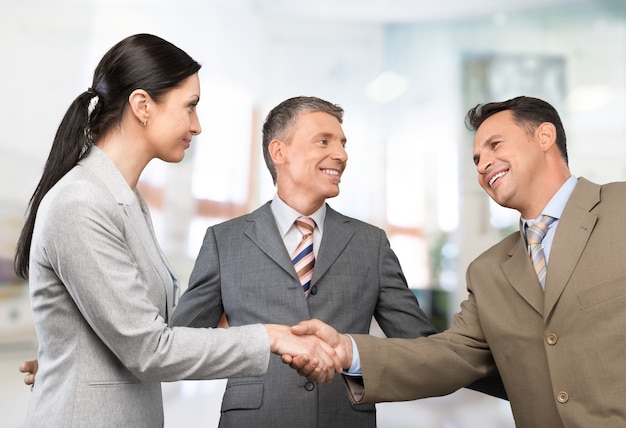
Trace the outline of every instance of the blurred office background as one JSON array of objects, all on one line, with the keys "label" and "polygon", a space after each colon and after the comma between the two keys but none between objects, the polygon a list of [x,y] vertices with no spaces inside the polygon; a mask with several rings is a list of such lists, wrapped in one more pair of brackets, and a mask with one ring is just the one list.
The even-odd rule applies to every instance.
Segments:
[{"label": "blurred office background", "polygon": [[[5,428],[21,426],[30,394],[16,368],[19,362],[36,355],[36,339],[25,285],[12,275],[12,256],[28,200],[37,183],[57,127],[70,101],[89,86],[96,63],[114,43],[132,33],[151,32],[175,43],[201,63],[202,100],[198,109],[203,128],[182,163],[170,165],[155,160],[146,171],[140,185],[150,205],[161,243],[185,285],[207,226],[249,212],[273,196],[274,189],[260,152],[260,128],[269,109],[290,96],[314,94],[344,107],[349,166],[342,181],[340,196],[329,202],[335,209],[386,229],[408,281],[435,322],[443,329],[465,295],[464,270],[470,260],[517,226],[517,214],[493,205],[479,187],[471,157],[472,134],[463,127],[464,113],[475,104],[527,94],[548,100],[560,111],[568,136],[570,166],[574,174],[599,182],[626,180],[626,3],[622,0],[437,0],[177,0],[4,0],[0,5],[0,284],[0,412]],[[412,402],[379,405],[379,427],[513,427],[507,403],[463,390],[449,396]],[[167,427],[216,427],[224,381],[176,382],[163,386]]]}]

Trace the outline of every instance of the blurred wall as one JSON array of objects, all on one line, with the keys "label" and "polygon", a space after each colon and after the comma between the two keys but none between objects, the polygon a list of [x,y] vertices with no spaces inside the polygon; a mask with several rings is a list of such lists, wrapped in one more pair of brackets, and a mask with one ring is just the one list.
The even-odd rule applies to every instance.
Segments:
[{"label": "blurred wall", "polygon": [[[626,179],[626,7],[623,1],[577,1],[570,5],[538,8],[430,21],[390,22],[346,14],[293,15],[253,0],[214,1],[28,0],[0,3],[0,31],[3,63],[0,96],[0,257],[11,259],[26,205],[39,177],[58,123],[72,99],[90,85],[93,69],[106,50],[123,37],[140,31],[157,34],[180,46],[203,64],[201,75],[203,94],[199,109],[204,131],[193,144],[214,147],[218,163],[235,163],[249,155],[247,148],[229,144],[228,137],[216,138],[211,131],[229,111],[223,102],[229,93],[244,94],[250,101],[250,115],[234,121],[231,127],[250,126],[252,145],[259,145],[260,123],[269,109],[284,99],[296,95],[316,95],[342,105],[346,109],[345,130],[348,137],[349,169],[342,180],[342,195],[330,202],[334,208],[387,229],[413,287],[439,287],[456,292],[451,307],[464,297],[464,268],[473,257],[494,242],[518,220],[491,207],[476,183],[471,157],[471,135],[463,127],[464,112],[475,103],[521,94],[533,95],[542,58],[559,58],[563,65],[562,79],[554,83],[560,91],[536,93],[560,108],[568,134],[571,167],[574,174],[601,181]],[[165,165],[157,172],[164,177],[165,205],[154,210],[163,244],[185,284],[193,260],[184,241],[190,240],[188,224],[197,216],[190,200],[193,150],[182,164]],[[247,211],[273,196],[272,183],[258,152],[253,153]],[[394,71],[406,85],[395,100],[377,101],[366,90],[384,71]],[[467,75],[466,60],[480,56],[495,59],[483,69],[481,91],[470,91],[466,85],[477,77]],[[18,309],[12,308],[3,327],[10,330],[15,319],[25,320],[23,300]],[[506,69],[504,58],[527,58],[529,68]],[[408,229],[412,234],[407,241],[393,231]],[[507,219],[494,227],[493,220],[499,216]],[[332,3],[321,3],[321,7],[332,8]]]}]

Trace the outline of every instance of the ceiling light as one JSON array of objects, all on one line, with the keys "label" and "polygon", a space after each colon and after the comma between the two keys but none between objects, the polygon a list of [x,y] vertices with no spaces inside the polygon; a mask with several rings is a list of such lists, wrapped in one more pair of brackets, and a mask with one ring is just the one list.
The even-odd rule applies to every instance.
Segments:
[{"label": "ceiling light", "polygon": [[398,98],[408,91],[410,84],[409,79],[393,71],[385,71],[369,83],[366,88],[366,93],[368,97],[380,103],[388,103]]},{"label": "ceiling light", "polygon": [[565,101],[568,108],[572,111],[590,111],[599,109],[605,106],[610,101],[613,96],[609,87],[602,85],[593,85],[591,86],[581,86],[570,92]]}]

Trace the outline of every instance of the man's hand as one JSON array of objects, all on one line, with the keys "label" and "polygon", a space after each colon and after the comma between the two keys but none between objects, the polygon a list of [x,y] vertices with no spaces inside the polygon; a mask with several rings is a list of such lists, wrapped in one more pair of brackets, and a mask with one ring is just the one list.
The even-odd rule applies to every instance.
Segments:
[{"label": "man's hand", "polygon": [[[341,371],[349,369],[352,363],[352,342],[349,336],[343,334],[339,334],[335,329],[319,320],[313,319],[300,322],[299,324],[291,328],[291,333],[301,336],[313,335],[317,337],[333,348],[341,365]],[[300,355],[295,356],[283,355],[282,360],[285,364],[289,364],[292,368],[296,369],[299,374],[306,377],[310,380],[317,381],[318,373],[314,364],[310,361]]]},{"label": "man's hand", "polygon": [[27,374],[24,378],[24,383],[27,385],[31,385],[31,390],[35,383],[35,375],[38,369],[38,361],[36,358],[35,360],[31,360],[23,362],[19,367],[19,371]]},{"label": "man's hand", "polygon": [[290,361],[297,357],[300,364],[306,365],[311,374],[310,380],[314,380],[318,383],[327,383],[331,381],[335,374],[342,371],[341,361],[332,347],[319,338],[314,335],[296,335],[291,332],[291,328],[287,326],[271,324],[266,324],[265,327],[270,339],[270,346],[271,352],[280,355],[282,360]]}]

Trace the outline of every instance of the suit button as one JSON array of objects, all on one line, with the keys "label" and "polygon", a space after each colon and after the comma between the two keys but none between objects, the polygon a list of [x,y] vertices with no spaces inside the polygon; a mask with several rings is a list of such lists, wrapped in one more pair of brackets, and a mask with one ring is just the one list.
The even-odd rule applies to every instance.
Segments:
[{"label": "suit button", "polygon": [[564,391],[562,391],[558,393],[556,397],[558,402],[562,404],[566,403],[569,401],[569,397],[567,393]]},{"label": "suit button", "polygon": [[313,391],[315,388],[315,383],[308,381],[307,381],[304,386],[307,391]]},{"label": "suit button", "polygon": [[545,339],[545,340],[548,345],[554,345],[557,343],[558,339],[558,338],[556,334],[548,334]]},{"label": "suit button", "polygon": [[315,285],[311,287],[310,292],[311,295],[316,295],[318,291],[318,287]]}]

